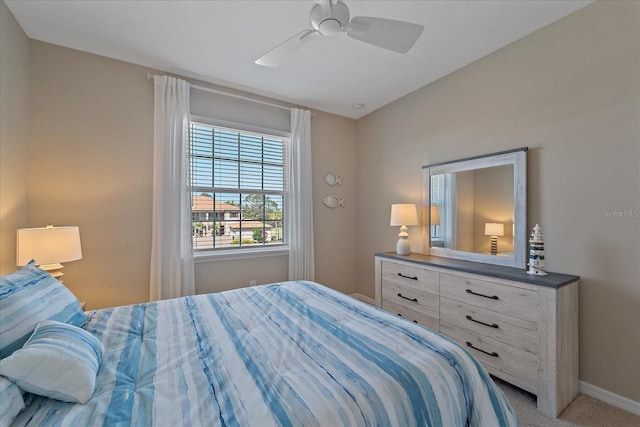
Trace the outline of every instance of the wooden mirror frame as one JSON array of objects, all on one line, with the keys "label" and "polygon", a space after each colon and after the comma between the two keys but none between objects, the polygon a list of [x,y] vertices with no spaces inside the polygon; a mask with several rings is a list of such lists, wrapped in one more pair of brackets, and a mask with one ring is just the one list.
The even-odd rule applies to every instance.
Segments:
[{"label": "wooden mirror frame", "polygon": [[[509,266],[519,268],[526,268],[527,260],[527,210],[526,206],[527,194],[527,164],[526,155],[528,148],[524,147],[517,149],[423,166],[423,203],[422,216],[423,230],[424,252],[428,255],[466,260],[499,265]],[[513,164],[514,170],[514,257],[501,257],[483,253],[469,252],[431,246],[431,214],[430,203],[431,175],[466,171]]]}]

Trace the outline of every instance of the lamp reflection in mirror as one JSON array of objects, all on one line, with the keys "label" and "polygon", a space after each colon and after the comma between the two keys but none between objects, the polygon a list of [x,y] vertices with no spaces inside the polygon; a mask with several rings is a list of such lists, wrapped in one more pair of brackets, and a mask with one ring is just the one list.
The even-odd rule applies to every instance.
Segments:
[{"label": "lamp reflection in mirror", "polygon": [[33,259],[38,267],[48,272],[54,277],[59,279],[64,274],[60,271],[63,267],[62,262],[68,262],[78,260],[82,258],[82,254],[79,230],[78,226],[73,226],[55,227],[51,225],[47,225],[46,227],[17,229],[17,266],[24,266]]},{"label": "lamp reflection in mirror", "polygon": [[392,204],[391,211],[390,226],[400,226],[399,239],[396,246],[396,253],[399,255],[409,255],[410,251],[410,244],[408,240],[408,230],[407,226],[418,225],[417,209],[415,204]]},{"label": "lamp reflection in mirror", "polygon": [[436,230],[435,226],[436,226],[440,225],[440,221],[439,210],[438,205],[434,204],[430,204],[430,225],[433,232],[433,237],[437,236],[436,235]]},{"label": "lamp reflection in mirror", "polygon": [[498,251],[498,236],[504,236],[504,224],[500,223],[485,223],[485,230],[484,235],[490,236],[491,242],[491,255],[497,255]]}]

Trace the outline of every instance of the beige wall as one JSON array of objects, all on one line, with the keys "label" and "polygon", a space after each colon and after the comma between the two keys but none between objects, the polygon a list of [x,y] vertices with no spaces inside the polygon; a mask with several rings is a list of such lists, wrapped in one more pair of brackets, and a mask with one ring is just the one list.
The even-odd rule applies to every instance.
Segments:
[{"label": "beige wall", "polygon": [[0,2],[0,93],[2,94],[0,104],[0,274],[6,274],[16,269],[16,229],[27,226],[27,151],[28,129],[28,93],[29,41],[4,2]]},{"label": "beige wall", "polygon": [[[396,202],[421,202],[421,165],[520,147],[528,145],[528,229],[539,222],[543,228],[548,270],[580,275],[580,380],[640,402],[640,332],[640,219],[636,214],[640,208],[640,2],[597,2],[373,113],[358,121],[358,273],[360,293],[374,296],[373,252],[393,250],[398,231],[388,225],[389,206]],[[412,251],[422,252],[420,227],[410,227]]]},{"label": "beige wall", "polygon": [[475,181],[473,172],[456,173],[455,187],[456,209],[453,215],[455,219],[455,231],[451,249],[469,252],[474,252],[475,235],[474,231],[475,225],[474,219],[475,205]]},{"label": "beige wall", "polygon": [[[131,64],[32,40],[30,54],[30,120],[28,205],[30,210],[29,226],[56,225],[79,225],[81,232],[84,259],[65,265],[65,283],[82,300],[87,300],[89,309],[140,302],[148,300],[149,266],[151,235],[153,125],[153,84],[147,78],[148,69]],[[356,124],[353,120],[318,112],[312,120],[314,192],[323,193],[324,173],[331,171],[344,177],[338,194],[346,197],[348,206],[331,211],[320,204],[320,197],[315,197],[317,279],[341,291],[352,292],[356,289],[354,263],[340,263],[341,259],[355,259]],[[286,280],[288,272],[287,256],[242,260],[196,263],[196,291],[200,293],[219,291],[247,285],[251,279],[261,283]]]},{"label": "beige wall", "polygon": [[198,294],[224,291],[241,287],[248,286],[251,280],[255,280],[257,284],[262,284],[283,281],[287,280],[288,274],[288,256],[272,256],[270,257],[204,262],[195,264],[195,271],[196,293]]},{"label": "beige wall", "polygon": [[81,226],[84,259],[65,265],[65,282],[80,299],[89,301],[89,307],[116,305],[146,300],[148,295],[148,277],[148,220],[151,203],[149,191],[151,166],[152,112],[146,110],[153,97],[151,88],[139,89],[147,85],[146,72],[138,67],[34,41],[30,42],[2,1],[2,57],[0,62],[2,87],[1,192],[1,269],[3,274],[15,270],[15,236],[16,228],[49,224]]},{"label": "beige wall", "polygon": [[149,266],[151,232],[153,133],[153,84],[145,78],[147,70],[138,66],[33,40],[30,46],[30,124],[28,197],[30,226],[59,225],[76,225],[80,227],[83,259],[65,264],[65,283],[79,299],[87,301],[88,309],[141,302],[148,300]]},{"label": "beige wall", "polygon": [[490,253],[490,237],[484,234],[485,224],[489,222],[496,222],[504,225],[504,236],[498,237],[498,253],[513,252],[514,248],[512,231],[514,215],[514,169],[512,165],[477,170],[473,172],[474,184],[474,247],[473,252]]},{"label": "beige wall", "polygon": [[[316,112],[312,120],[312,141],[314,212],[314,225],[316,281],[330,286],[345,293],[357,292],[356,260],[357,248],[360,244],[357,231],[357,165],[357,141],[356,122],[350,119],[334,116],[326,113]],[[344,200],[344,207],[330,208],[323,205],[321,199],[328,195],[335,195]],[[324,177],[328,172],[341,177],[341,185],[331,186],[325,183]]]}]

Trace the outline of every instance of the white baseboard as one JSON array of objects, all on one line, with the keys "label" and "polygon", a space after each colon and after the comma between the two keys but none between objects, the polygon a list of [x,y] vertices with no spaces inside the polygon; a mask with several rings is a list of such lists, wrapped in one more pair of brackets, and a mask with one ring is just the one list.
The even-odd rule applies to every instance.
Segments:
[{"label": "white baseboard", "polygon": [[353,293],[349,295],[359,300],[374,306],[376,305],[375,303],[375,299],[369,297],[358,293]]},{"label": "white baseboard", "polygon": [[616,407],[640,416],[640,403],[622,396],[616,394],[580,380],[580,392],[584,394],[602,401]]}]

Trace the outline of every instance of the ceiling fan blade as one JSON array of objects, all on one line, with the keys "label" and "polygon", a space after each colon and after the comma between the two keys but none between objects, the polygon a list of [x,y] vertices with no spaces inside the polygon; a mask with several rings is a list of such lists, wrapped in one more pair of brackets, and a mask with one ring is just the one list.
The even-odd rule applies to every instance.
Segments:
[{"label": "ceiling fan blade", "polygon": [[407,22],[381,18],[359,16],[353,18],[347,26],[346,31],[349,37],[383,48],[400,53],[406,53],[416,42],[424,30],[424,26]]},{"label": "ceiling fan blade", "polygon": [[321,35],[316,30],[304,30],[273,48],[264,55],[255,61],[256,64],[268,67],[277,67],[286,61],[290,57],[302,49],[306,44]]}]

